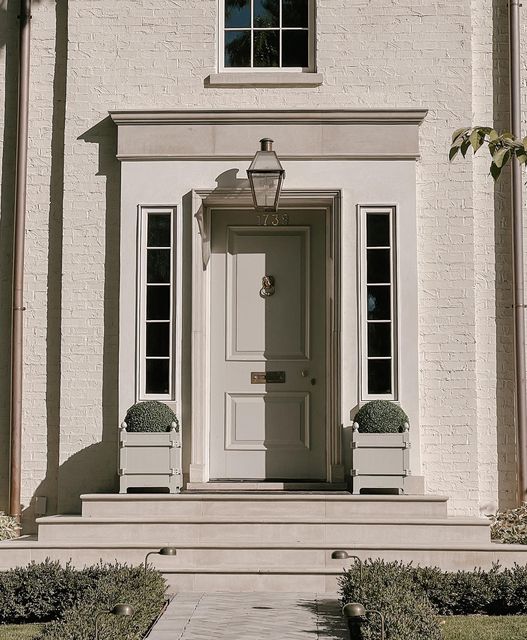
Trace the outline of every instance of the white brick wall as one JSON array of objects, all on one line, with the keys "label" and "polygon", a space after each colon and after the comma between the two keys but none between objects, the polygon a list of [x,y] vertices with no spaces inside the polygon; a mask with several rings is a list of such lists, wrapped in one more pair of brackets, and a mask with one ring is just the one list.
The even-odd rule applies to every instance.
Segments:
[{"label": "white brick wall", "polygon": [[[514,452],[513,442],[509,227],[507,221],[506,186],[495,193],[485,160],[446,162],[451,130],[474,121],[504,123],[506,85],[493,74],[493,63],[506,78],[506,15],[494,16],[485,0],[317,0],[317,66],[325,80],[321,88],[205,89],[203,79],[216,70],[217,0],[69,0],[67,70],[64,58],[55,59],[57,4],[51,0],[35,2],[33,22],[26,281],[27,293],[24,422],[24,502],[42,491],[63,511],[73,506],[69,496],[84,477],[97,479],[92,489],[112,487],[116,414],[113,365],[117,345],[116,290],[114,283],[119,169],[108,143],[112,125],[103,121],[110,109],[147,108],[341,108],[424,107],[430,111],[421,129],[422,158],[418,165],[419,294],[422,456],[428,491],[450,494],[455,512],[476,513],[490,503],[510,503],[513,484]],[[52,152],[51,127],[60,115],[60,104],[52,100],[64,71],[68,80],[64,145],[63,223],[56,217],[60,207],[60,148]],[[48,308],[48,286],[61,287],[62,316]],[[1,250],[9,247],[9,212],[2,210]],[[7,398],[0,395],[0,438],[7,434]],[[8,374],[6,339],[0,338],[0,377]],[[50,200],[54,214],[52,229],[53,269],[48,275]],[[5,497],[5,471],[0,472],[0,506]],[[3,21],[15,13],[3,0]],[[5,296],[7,275],[0,278],[0,293]],[[0,317],[4,332],[9,323],[5,311]],[[66,34],[59,18],[59,44]],[[57,489],[56,462],[62,466]],[[3,74],[6,49],[1,48]],[[61,300],[54,288],[51,300]]]}]

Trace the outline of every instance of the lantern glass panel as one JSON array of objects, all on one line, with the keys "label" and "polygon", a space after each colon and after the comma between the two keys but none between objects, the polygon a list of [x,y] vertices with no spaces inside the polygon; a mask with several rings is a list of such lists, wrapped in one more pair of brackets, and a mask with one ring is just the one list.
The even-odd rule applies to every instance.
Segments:
[{"label": "lantern glass panel", "polygon": [[278,173],[252,173],[252,182],[256,206],[260,209],[274,210],[276,205],[278,191],[280,186],[281,178]]}]

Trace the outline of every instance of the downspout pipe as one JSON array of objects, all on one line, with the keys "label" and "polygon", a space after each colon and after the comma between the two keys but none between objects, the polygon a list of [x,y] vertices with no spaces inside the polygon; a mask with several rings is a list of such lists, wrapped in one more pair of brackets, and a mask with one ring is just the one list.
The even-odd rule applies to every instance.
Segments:
[{"label": "downspout pipe", "polygon": [[20,524],[21,512],[21,458],[22,436],[22,394],[23,372],[23,338],[24,308],[23,304],[25,227],[26,211],[28,132],[29,83],[30,65],[30,38],[31,0],[20,0],[20,22],[19,55],[17,132],[16,147],[16,171],[14,225],[12,317],[11,348],[11,404],[10,479],[9,512]]},{"label": "downspout pipe", "polygon": [[[512,227],[514,296],[513,300],[514,318],[516,398],[518,505],[527,500],[527,433],[525,327],[525,298],[524,293],[523,240],[522,177],[521,166],[516,158],[512,158]],[[510,87],[511,132],[521,140],[521,94],[520,37],[520,0],[511,0],[509,5]]]}]

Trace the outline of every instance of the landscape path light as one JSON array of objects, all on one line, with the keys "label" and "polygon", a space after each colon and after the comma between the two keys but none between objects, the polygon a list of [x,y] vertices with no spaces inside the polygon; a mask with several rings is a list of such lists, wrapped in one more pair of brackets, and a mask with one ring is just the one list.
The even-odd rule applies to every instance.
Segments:
[{"label": "landscape path light", "polygon": [[276,153],[272,148],[273,140],[269,138],[264,138],[260,140],[261,148],[255,155],[247,171],[247,175],[251,188],[254,206],[257,211],[268,212],[276,212],[277,210],[285,172],[278,158]]},{"label": "landscape path light", "polygon": [[332,552],[331,557],[333,559],[342,560],[353,559],[359,566],[359,587],[362,583],[363,573],[363,562],[358,556],[349,554],[346,550],[336,550]]},{"label": "landscape path light", "polygon": [[349,603],[343,606],[342,613],[346,617],[350,634],[350,640],[360,640],[362,637],[360,630],[362,623],[367,617],[370,614],[375,614],[379,616],[381,621],[381,640],[385,640],[385,620],[383,614],[377,610],[368,610],[360,603]]},{"label": "landscape path light", "polygon": [[121,617],[130,617],[134,615],[134,610],[132,606],[128,604],[124,603],[117,603],[111,610],[107,611],[103,611],[98,614],[95,619],[95,640],[98,640],[99,636],[99,620],[102,616],[109,615],[113,615]]},{"label": "landscape path light", "polygon": [[147,569],[148,556],[155,554],[165,556],[173,556],[177,555],[177,549],[174,547],[167,547],[169,546],[160,548],[158,551],[152,551],[147,553],[145,557],[144,564],[144,571],[148,570]]}]

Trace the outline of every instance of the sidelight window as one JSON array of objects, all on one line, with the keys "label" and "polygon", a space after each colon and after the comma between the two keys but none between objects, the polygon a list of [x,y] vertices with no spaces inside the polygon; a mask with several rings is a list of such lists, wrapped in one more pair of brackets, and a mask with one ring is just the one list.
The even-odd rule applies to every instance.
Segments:
[{"label": "sidelight window", "polygon": [[361,254],[361,301],[360,305],[362,349],[362,399],[367,400],[376,398],[397,399],[397,349],[396,302],[395,207],[360,207]]},{"label": "sidelight window", "polygon": [[223,23],[223,43],[221,55],[224,69],[242,68],[263,69],[313,70],[313,31],[312,0],[224,0]]},{"label": "sidelight window", "polygon": [[169,400],[173,398],[173,341],[174,274],[175,272],[174,239],[175,210],[164,208],[141,208],[140,231],[140,293],[139,308],[139,397],[145,399],[162,399]]}]

